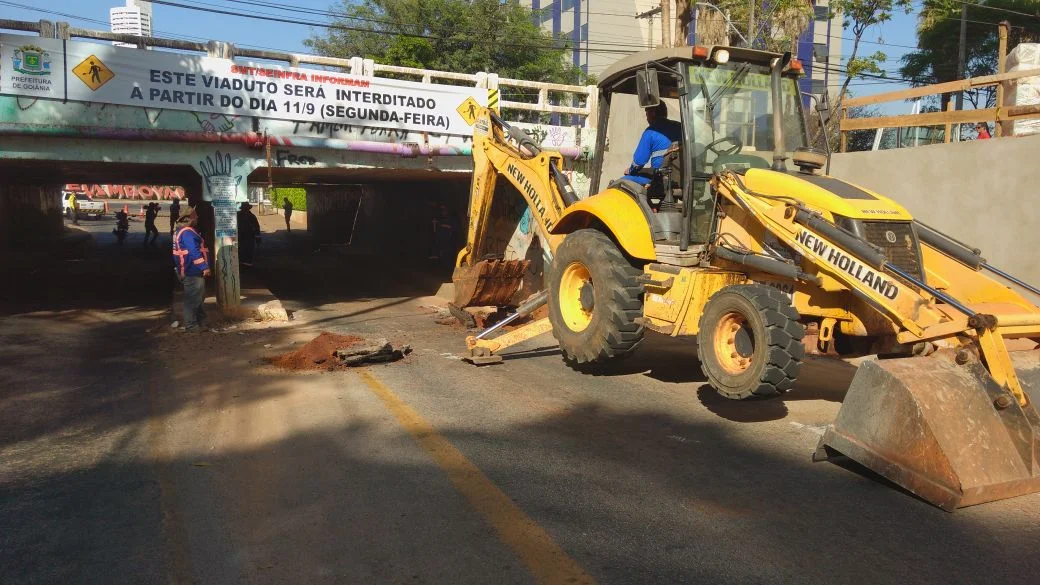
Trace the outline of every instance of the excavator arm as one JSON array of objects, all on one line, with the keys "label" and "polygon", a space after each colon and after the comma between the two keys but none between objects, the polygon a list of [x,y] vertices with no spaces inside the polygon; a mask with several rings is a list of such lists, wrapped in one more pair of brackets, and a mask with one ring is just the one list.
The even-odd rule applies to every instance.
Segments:
[{"label": "excavator arm", "polygon": [[[922,229],[922,255],[935,268],[918,277],[899,267],[862,239],[842,229],[799,201],[768,196],[748,189],[737,174],[724,173],[713,178],[719,196],[732,204],[733,214],[747,214],[745,224],[757,222],[799,257],[798,278],[827,291],[846,291],[890,322],[898,345],[911,351],[902,356],[864,362],[854,377],[837,418],[822,437],[814,460],[827,459],[839,452],[947,510],[1040,490],[1040,415],[1035,404],[1040,398],[1040,352],[1035,341],[1040,338],[1040,308],[978,271],[986,264],[975,252],[957,250],[934,234]],[[728,255],[720,245],[715,255],[738,264],[750,256]],[[1040,290],[1011,279],[1034,294]],[[1009,339],[1022,341],[1013,352]]]},{"label": "excavator arm", "polygon": [[552,253],[564,237],[550,233],[567,207],[578,200],[573,189],[561,171],[563,158],[558,152],[544,151],[519,128],[506,123],[492,109],[483,108],[474,125],[473,148],[474,169],[470,195],[469,222],[465,247],[459,252],[453,277],[455,288],[454,304],[459,307],[474,306],[509,306],[520,285],[529,261],[522,259],[505,259],[507,247],[519,221],[494,212],[507,206],[495,206],[497,192],[501,196],[499,177],[503,177],[522,197],[531,215],[530,221],[547,250]]}]

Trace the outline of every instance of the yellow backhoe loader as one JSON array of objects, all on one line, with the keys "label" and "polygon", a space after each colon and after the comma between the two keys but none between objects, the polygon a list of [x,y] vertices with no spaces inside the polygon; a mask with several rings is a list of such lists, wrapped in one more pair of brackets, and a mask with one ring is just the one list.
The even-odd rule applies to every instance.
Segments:
[{"label": "yellow backhoe loader", "polygon": [[[476,123],[469,234],[456,266],[457,304],[517,305],[515,297],[532,259],[502,259],[503,237],[489,237],[496,194],[511,184],[527,203],[547,264],[544,290],[521,305],[515,315],[525,315],[547,301],[549,317],[502,334],[498,326],[466,340],[473,362],[493,362],[504,348],[551,329],[568,363],[581,370],[634,352],[647,330],[670,336],[695,336],[701,369],[711,385],[726,398],[772,397],[793,389],[805,353],[878,356],[860,365],[834,423],[824,434],[814,459],[845,455],[946,510],[1040,490],[1040,417],[1035,405],[1040,398],[1040,309],[1022,295],[1040,291],[991,266],[976,250],[917,221],[903,207],[881,195],[823,174],[828,155],[808,148],[803,99],[796,84],[802,67],[788,55],[728,47],[686,47],[648,51],[621,60],[602,75],[591,197],[577,198],[561,171],[561,156],[541,149],[490,109]],[[622,177],[599,189],[609,122],[624,99],[651,108],[662,100],[677,105],[683,136],[664,157],[660,168],[646,170],[647,187]]]}]

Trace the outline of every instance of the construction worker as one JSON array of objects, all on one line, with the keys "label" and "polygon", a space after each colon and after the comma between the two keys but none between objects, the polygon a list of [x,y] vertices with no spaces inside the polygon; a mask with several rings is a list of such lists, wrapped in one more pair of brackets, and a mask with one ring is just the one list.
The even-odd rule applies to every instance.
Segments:
[{"label": "construction worker", "polygon": [[78,217],[79,213],[79,207],[78,198],[73,193],[70,197],[70,201],[72,213],[72,219],[74,225],[79,225]]},{"label": "construction worker", "polygon": [[159,207],[157,203],[152,202],[146,207],[145,220],[145,232],[143,246],[147,246],[149,242],[149,235],[152,238],[151,243],[155,246],[159,233],[155,225],[155,221],[158,214]]},{"label": "construction worker", "polygon": [[170,228],[169,232],[172,238],[175,230],[177,221],[180,216],[180,200],[177,198],[173,198],[170,207],[170,216],[169,220]]},{"label": "construction worker", "polygon": [[240,263],[244,266],[252,267],[255,249],[260,240],[260,226],[257,218],[250,210],[253,206],[248,202],[242,202],[237,215],[237,223],[238,227]]},{"label": "construction worker", "polygon": [[178,223],[182,224],[175,234],[173,240],[173,257],[176,274],[184,289],[183,300],[184,331],[189,332],[198,331],[205,317],[203,306],[205,295],[205,277],[210,276],[211,270],[209,265],[208,252],[202,237],[196,229],[198,221],[197,213],[193,207],[187,215],[181,218]]},{"label": "construction worker", "polygon": [[286,227],[287,232],[291,232],[290,220],[293,210],[293,205],[291,201],[288,197],[284,198],[283,206],[284,216]]},{"label": "construction worker", "polygon": [[668,119],[667,105],[661,101],[657,106],[646,108],[645,113],[648,126],[644,131],[635,150],[633,157],[633,163],[623,178],[645,186],[651,182],[651,177],[644,174],[637,174],[649,164],[651,169],[660,168],[664,156],[671,147],[673,142],[681,142],[682,132],[680,122]]}]

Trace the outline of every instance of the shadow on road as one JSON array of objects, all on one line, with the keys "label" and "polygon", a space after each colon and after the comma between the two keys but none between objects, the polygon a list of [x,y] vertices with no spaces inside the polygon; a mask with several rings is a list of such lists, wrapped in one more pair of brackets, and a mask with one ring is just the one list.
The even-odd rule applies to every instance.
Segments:
[{"label": "shadow on road", "polygon": [[0,288],[0,314],[7,315],[42,310],[91,309],[117,309],[123,307],[155,307],[169,305],[171,289],[175,283],[167,237],[163,233],[158,247],[141,247],[141,233],[135,234],[123,245],[117,245],[111,233],[111,221],[83,220],[79,229],[67,228],[62,240],[37,247],[26,246],[14,252],[0,252],[0,263],[7,277],[4,287]]}]

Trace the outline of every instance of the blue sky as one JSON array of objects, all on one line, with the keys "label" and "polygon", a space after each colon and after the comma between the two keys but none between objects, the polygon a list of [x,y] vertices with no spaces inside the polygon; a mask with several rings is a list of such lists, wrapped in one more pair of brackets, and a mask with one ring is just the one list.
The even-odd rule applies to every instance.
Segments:
[{"label": "blue sky", "polygon": [[[315,30],[308,26],[272,22],[203,12],[161,5],[154,5],[154,35],[172,38],[189,38],[193,40],[219,40],[231,42],[238,46],[281,50],[293,52],[306,52],[303,42]],[[122,0],[3,0],[0,4],[0,17],[19,20],[66,20],[75,26],[107,30],[109,7],[123,5]],[[864,36],[861,54],[868,54],[878,50],[886,52],[889,58],[883,67],[898,77],[899,57],[915,44],[915,16],[899,13],[889,22],[868,31]],[[267,8],[258,8],[226,0],[178,0],[182,4],[241,12],[255,11],[278,15],[292,19],[322,21],[323,17],[297,12],[285,12]],[[866,95],[907,87],[901,84],[854,79],[852,88],[855,95]],[[287,0],[284,4],[326,11],[333,0]],[[41,9],[64,13],[70,16],[47,14]],[[851,48],[851,41],[843,41],[846,55]],[[914,0],[915,12],[919,9],[920,0]],[[10,4],[22,4],[29,8],[16,8]],[[843,36],[851,39],[851,33],[846,31]]]}]

